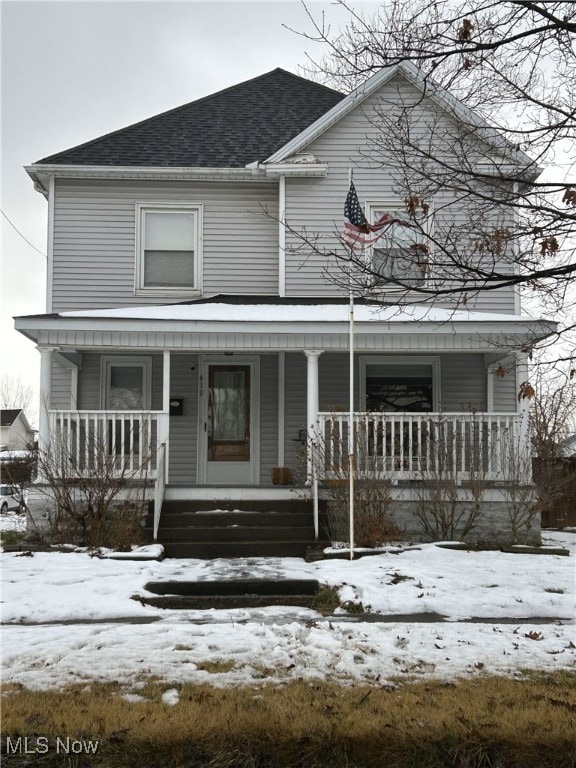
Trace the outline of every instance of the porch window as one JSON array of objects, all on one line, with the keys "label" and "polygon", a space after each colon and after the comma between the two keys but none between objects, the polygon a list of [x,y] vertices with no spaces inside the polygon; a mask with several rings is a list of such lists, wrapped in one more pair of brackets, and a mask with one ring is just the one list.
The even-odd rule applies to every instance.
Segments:
[{"label": "porch window", "polygon": [[201,206],[155,205],[137,205],[138,234],[136,274],[136,290],[140,292],[161,294],[168,293],[193,293],[199,290],[199,271],[200,254]]},{"label": "porch window", "polygon": [[372,268],[374,272],[374,285],[383,285],[392,277],[409,286],[421,286],[425,284],[428,272],[428,246],[423,230],[426,222],[417,219],[415,223],[401,207],[371,203],[368,206],[367,216],[372,223],[376,223],[384,214],[389,214],[393,220],[372,248]]},{"label": "porch window", "polygon": [[366,411],[397,412],[432,412],[438,410],[439,392],[439,364],[436,358],[401,359],[391,360],[361,358],[362,396],[364,400],[363,407]]},{"label": "porch window", "polygon": [[[128,357],[107,356],[102,358],[101,379],[101,400],[103,408],[110,411],[136,411],[149,410],[151,406],[151,359],[147,357],[132,358]],[[142,460],[142,440],[146,441],[150,435],[142,433],[140,423],[129,417],[116,416],[106,421],[105,434],[101,436],[105,441],[109,455],[128,456]]]},{"label": "porch window", "polygon": [[110,356],[102,358],[102,391],[101,395],[102,407],[109,410],[146,410],[150,408],[151,396],[151,358],[142,358],[116,357]]}]

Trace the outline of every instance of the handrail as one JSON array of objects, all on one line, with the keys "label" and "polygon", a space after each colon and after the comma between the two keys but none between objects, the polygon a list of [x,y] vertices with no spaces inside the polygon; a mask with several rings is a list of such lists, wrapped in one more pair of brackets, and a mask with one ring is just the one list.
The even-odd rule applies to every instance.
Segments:
[{"label": "handrail", "polygon": [[153,539],[155,543],[157,541],[162,507],[164,499],[166,483],[166,443],[164,442],[158,447],[157,464],[157,473],[155,482],[154,497],[154,510]]}]

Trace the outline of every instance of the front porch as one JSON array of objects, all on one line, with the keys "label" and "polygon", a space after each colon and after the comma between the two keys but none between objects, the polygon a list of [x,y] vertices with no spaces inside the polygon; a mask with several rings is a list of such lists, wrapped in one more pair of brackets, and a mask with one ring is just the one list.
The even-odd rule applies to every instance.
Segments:
[{"label": "front porch", "polygon": [[[73,481],[102,471],[103,463],[111,476],[150,484],[153,507],[151,533],[154,541],[177,534],[178,545],[170,540],[164,542],[171,551],[197,556],[207,552],[248,552],[293,553],[321,538],[326,544],[326,519],[320,520],[320,509],[327,510],[333,484],[346,484],[349,474],[349,414],[317,412],[306,446],[307,466],[312,469],[302,485],[235,485],[169,484],[170,413],[129,411],[52,411],[48,412],[54,464],[51,471]],[[481,499],[490,525],[481,525],[484,538],[499,527],[496,519],[505,512],[506,484],[531,481],[525,413],[415,413],[355,412],[354,417],[354,471],[356,482],[381,482],[390,487],[391,509],[407,536],[417,539],[421,533],[415,523],[415,511],[428,486],[452,487],[463,508]],[[226,536],[222,542],[198,540],[199,510],[243,510],[248,523],[233,515],[224,534],[215,532],[216,517],[206,516],[202,536]],[[244,532],[250,539],[268,535],[269,542],[233,543]],[[282,544],[275,536],[289,531],[292,524],[293,532]],[[284,510],[281,529],[273,533],[274,525],[280,521],[277,510]],[[308,503],[308,524],[302,521],[303,507]],[[182,524],[172,520],[179,510]],[[186,534],[185,525],[192,526]]]},{"label": "front porch", "polygon": [[[334,300],[219,298],[178,305],[88,311],[18,319],[18,328],[37,341],[41,356],[41,407],[39,439],[41,450],[52,450],[66,471],[91,472],[104,462],[110,471],[154,486],[155,506],[154,536],[158,531],[163,500],[175,493],[191,497],[216,488],[228,499],[260,489],[270,499],[299,487],[311,498],[313,488],[342,478],[348,468],[350,363],[347,306]],[[355,473],[357,478],[388,481],[404,504],[409,486],[449,477],[466,497],[466,485],[475,482],[502,484],[511,480],[510,456],[529,451],[527,400],[517,401],[518,385],[527,379],[525,355],[516,351],[549,332],[548,326],[531,318],[413,307],[381,307],[366,304],[357,308],[353,356]]]}]

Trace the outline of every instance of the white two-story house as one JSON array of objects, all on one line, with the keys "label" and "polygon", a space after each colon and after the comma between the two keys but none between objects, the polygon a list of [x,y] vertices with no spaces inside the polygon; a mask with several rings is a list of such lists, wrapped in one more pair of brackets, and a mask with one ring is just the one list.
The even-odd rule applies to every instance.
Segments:
[{"label": "white two-story house", "polygon": [[[351,168],[361,204],[369,216],[403,207],[386,169],[359,162],[362,150],[378,128],[369,115],[381,104],[415,93],[422,103],[414,118],[425,128],[427,108],[442,111],[447,121],[459,121],[464,110],[443,92],[423,96],[418,71],[410,64],[378,73],[348,96],[279,69],[34,163],[26,169],[48,205],[48,289],[46,314],[16,318],[16,328],[37,345],[41,358],[40,447],[65,436],[71,461],[88,470],[95,436],[107,435],[108,450],[123,457],[134,477],[142,473],[156,485],[156,530],[162,531],[162,503],[194,500],[223,508],[244,502],[270,504],[309,492],[333,472],[346,439],[350,384],[349,297],[321,254],[297,234],[305,232],[329,250],[346,252],[339,236]],[[483,437],[486,480],[506,481],[501,447],[494,446],[504,433],[521,436],[527,420],[516,393],[526,374],[521,349],[550,333],[554,324],[521,315],[517,292],[512,287],[479,294],[462,309],[444,303],[406,303],[380,288],[377,299],[364,296],[355,302],[353,372],[355,421],[362,429],[379,472],[388,476],[405,512],[412,488],[433,465],[432,421],[443,420],[461,438],[455,459],[464,491],[469,469],[463,452],[473,420]],[[320,439],[325,441],[322,466],[313,468],[311,452]],[[505,359],[507,376],[496,375]],[[303,478],[297,468],[305,451]],[[417,525],[401,520],[412,533]]]}]

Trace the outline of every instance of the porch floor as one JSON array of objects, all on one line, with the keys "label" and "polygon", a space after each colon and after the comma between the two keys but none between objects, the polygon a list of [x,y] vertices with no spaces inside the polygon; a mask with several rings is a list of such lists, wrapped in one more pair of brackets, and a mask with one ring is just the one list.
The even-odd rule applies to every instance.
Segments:
[{"label": "porch floor", "polygon": [[266,501],[270,502],[282,500],[298,501],[311,499],[311,488],[306,486],[286,485],[241,485],[227,486],[176,484],[169,483],[166,487],[164,497],[166,501],[193,501],[197,500],[204,501]]}]

